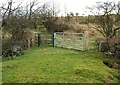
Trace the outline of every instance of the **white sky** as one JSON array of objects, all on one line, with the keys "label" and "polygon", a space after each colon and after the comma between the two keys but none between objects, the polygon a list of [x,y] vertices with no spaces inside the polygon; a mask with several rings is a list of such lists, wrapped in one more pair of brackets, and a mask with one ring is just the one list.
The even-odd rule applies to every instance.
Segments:
[{"label": "white sky", "polygon": [[[86,11],[86,7],[92,7],[90,6],[95,5],[95,3],[100,1],[101,2],[112,1],[116,1],[114,2],[119,1],[120,1],[120,0],[36,0],[43,3],[45,2],[49,2],[53,3],[53,1],[56,5],[56,7],[58,7],[60,11],[59,14],[60,15],[64,15],[65,13],[65,9],[67,13],[71,12],[75,13],[79,13],[79,15],[83,15],[83,14],[87,15],[89,13],[84,12]],[[29,0],[12,0],[15,1],[20,2],[23,1],[21,2],[26,3],[26,1],[31,1]],[[0,0],[0,6],[3,2],[4,3],[9,0]]]}]

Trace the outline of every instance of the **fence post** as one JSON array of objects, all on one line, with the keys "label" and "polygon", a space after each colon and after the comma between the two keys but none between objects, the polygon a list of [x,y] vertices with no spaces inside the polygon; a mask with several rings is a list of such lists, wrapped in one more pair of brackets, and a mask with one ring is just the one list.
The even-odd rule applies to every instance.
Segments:
[{"label": "fence post", "polygon": [[56,33],[54,33],[53,36],[53,47],[56,47]]},{"label": "fence post", "polygon": [[88,32],[86,31],[84,31],[84,50],[87,50],[88,48]]},{"label": "fence post", "polygon": [[82,44],[83,46],[82,45],[83,49],[81,50],[84,50],[84,31],[82,34]]},{"label": "fence post", "polygon": [[28,48],[29,50],[30,48],[30,39],[27,40],[28,44],[27,42]]},{"label": "fence post", "polygon": [[[3,27],[2,29],[2,24],[0,20],[0,59],[1,61],[2,55],[2,31]],[[0,63],[1,63],[2,62],[0,62]],[[1,81],[1,80],[0,79],[0,81]]]},{"label": "fence post", "polygon": [[64,32],[62,32],[62,39],[63,43],[62,41],[62,47],[66,46],[65,45],[64,38]]},{"label": "fence post", "polygon": [[41,38],[40,34],[38,34],[38,48],[40,46]]}]

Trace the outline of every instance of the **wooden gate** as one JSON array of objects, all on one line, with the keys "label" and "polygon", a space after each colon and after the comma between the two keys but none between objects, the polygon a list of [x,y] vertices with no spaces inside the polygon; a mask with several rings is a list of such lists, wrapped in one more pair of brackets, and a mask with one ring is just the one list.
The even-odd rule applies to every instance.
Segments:
[{"label": "wooden gate", "polygon": [[63,32],[55,32],[54,35],[54,47],[59,47],[71,49],[80,50],[85,50],[86,46],[85,40],[86,41],[84,33],[77,33]]}]

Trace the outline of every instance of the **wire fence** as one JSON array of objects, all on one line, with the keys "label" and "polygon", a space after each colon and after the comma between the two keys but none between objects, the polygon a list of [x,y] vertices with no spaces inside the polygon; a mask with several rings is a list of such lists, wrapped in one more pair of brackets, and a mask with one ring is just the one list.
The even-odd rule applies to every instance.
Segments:
[{"label": "wire fence", "polygon": [[39,45],[37,46],[44,45],[48,45],[53,46],[53,35],[51,34],[35,34],[35,45]]}]

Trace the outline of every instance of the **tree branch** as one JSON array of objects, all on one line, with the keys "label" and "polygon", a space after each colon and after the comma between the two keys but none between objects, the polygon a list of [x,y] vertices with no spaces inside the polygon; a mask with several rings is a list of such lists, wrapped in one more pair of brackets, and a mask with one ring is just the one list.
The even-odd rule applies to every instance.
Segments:
[{"label": "tree branch", "polygon": [[120,27],[116,28],[113,30],[113,34],[109,37],[112,38],[116,33],[116,31],[120,29]]}]

